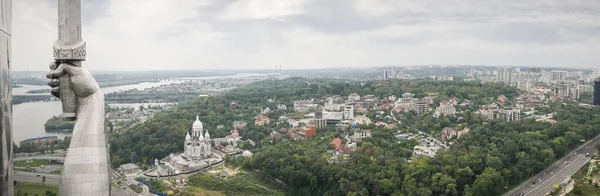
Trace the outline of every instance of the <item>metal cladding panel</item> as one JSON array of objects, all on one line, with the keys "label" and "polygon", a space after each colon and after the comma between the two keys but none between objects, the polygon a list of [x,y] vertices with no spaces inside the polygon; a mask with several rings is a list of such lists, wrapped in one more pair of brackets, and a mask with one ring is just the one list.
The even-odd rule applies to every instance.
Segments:
[{"label": "metal cladding panel", "polygon": [[1,141],[0,146],[0,191],[2,196],[13,196],[13,182],[12,178],[13,172],[12,170],[13,162],[12,118],[12,106],[10,64],[11,33],[12,7],[12,0],[0,0],[0,137]]}]

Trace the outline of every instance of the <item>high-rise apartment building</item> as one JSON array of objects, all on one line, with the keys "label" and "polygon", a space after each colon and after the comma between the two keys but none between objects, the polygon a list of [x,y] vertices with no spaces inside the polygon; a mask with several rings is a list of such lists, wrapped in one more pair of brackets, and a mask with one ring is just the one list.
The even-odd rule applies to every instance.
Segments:
[{"label": "high-rise apartment building", "polygon": [[497,81],[506,82],[504,83],[509,83],[513,82],[513,74],[514,68],[506,67],[498,67],[497,70]]},{"label": "high-rise apartment building", "polygon": [[390,79],[392,74],[391,75],[391,71],[387,70],[384,70],[383,75],[383,79],[386,80]]},{"label": "high-rise apartment building", "polygon": [[566,81],[567,75],[568,74],[567,71],[563,71],[553,70],[551,72],[551,81]]},{"label": "high-rise apartment building", "polygon": [[600,105],[600,77],[598,78],[596,78],[594,82],[594,98],[593,105]]}]

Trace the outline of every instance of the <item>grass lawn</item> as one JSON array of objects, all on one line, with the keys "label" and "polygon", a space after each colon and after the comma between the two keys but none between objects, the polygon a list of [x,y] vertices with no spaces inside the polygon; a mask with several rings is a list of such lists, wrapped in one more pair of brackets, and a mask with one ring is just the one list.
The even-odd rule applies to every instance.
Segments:
[{"label": "grass lawn", "polygon": [[130,184],[129,187],[131,189],[137,193],[141,193],[143,190],[143,188],[134,184]]},{"label": "grass lawn", "polygon": [[248,173],[242,177],[232,180],[225,182],[203,174],[198,174],[194,175],[189,178],[188,187],[203,190],[208,190],[222,193],[226,195],[285,195],[284,193],[268,184],[265,184],[259,180],[257,175],[254,173]]},{"label": "grass lawn", "polygon": [[189,187],[184,190],[180,192],[184,193],[181,195],[185,195],[202,196],[224,196],[225,194],[218,191],[213,191],[200,188],[196,187]]},{"label": "grass lawn", "polygon": [[21,196],[26,194],[30,196],[37,195],[47,195],[46,192],[49,191],[54,193],[54,195],[57,195],[58,191],[58,186],[38,183],[24,182],[22,182],[17,184],[14,188],[14,194],[17,196]]},{"label": "grass lawn", "polygon": [[38,167],[42,165],[49,165],[49,161],[47,160],[43,160],[33,159],[31,163],[27,163],[26,160],[19,161],[15,161],[16,166],[19,167],[28,167],[26,166],[33,167]]},{"label": "grass lawn", "polygon": [[54,171],[50,172],[50,174],[56,174],[60,175],[62,171],[62,169],[58,168],[60,169],[58,169]]},{"label": "grass lawn", "polygon": [[35,172],[36,170],[37,169],[30,168],[26,169],[18,168],[19,169],[15,169],[15,171],[19,171],[30,172]]},{"label": "grass lawn", "polygon": [[588,168],[589,170],[589,166],[590,162],[584,166],[576,173],[571,177],[575,180],[574,188],[571,192],[566,195],[569,196],[576,196],[580,195],[584,196],[593,195],[600,195],[600,188],[590,183],[590,180],[591,182],[593,176],[595,176],[599,174],[598,167],[597,167],[593,170],[592,174],[596,174],[595,175],[587,176]]}]

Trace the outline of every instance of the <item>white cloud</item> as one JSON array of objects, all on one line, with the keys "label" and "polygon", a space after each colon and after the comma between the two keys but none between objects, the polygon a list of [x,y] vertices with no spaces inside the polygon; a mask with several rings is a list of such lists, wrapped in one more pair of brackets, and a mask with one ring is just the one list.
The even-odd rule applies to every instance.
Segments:
[{"label": "white cloud", "polygon": [[353,4],[357,11],[364,14],[377,17],[384,16],[396,13],[397,14],[407,15],[416,14],[424,14],[430,12],[422,6],[412,1],[404,0],[354,0]]},{"label": "white cloud", "polygon": [[287,17],[303,13],[305,10],[305,6],[311,2],[311,0],[287,0],[283,1],[279,0],[244,0],[240,1],[236,1],[228,5],[224,10],[218,17],[224,20],[257,20],[264,19],[283,20]]},{"label": "white cloud", "polygon": [[[286,68],[309,68],[432,64],[528,65],[542,66],[571,66],[598,67],[600,46],[600,2],[591,0],[552,1],[501,1],[455,0],[445,3],[430,0],[414,1],[370,0],[294,0],[288,1],[258,0],[219,1],[213,0],[108,0],[104,1],[83,1],[84,5],[84,38],[88,43],[88,58],[84,65],[92,70],[214,69],[271,69],[274,64],[282,64]],[[49,1],[29,0],[13,1],[13,70],[44,70],[51,59],[51,45],[56,37],[56,6]]]}]

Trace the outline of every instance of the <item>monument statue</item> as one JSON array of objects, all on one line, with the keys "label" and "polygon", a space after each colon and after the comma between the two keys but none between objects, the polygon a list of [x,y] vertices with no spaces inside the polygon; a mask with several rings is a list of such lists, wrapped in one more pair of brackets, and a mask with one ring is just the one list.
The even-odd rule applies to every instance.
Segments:
[{"label": "monument statue", "polygon": [[81,35],[81,0],[58,0],[58,38],[54,43],[54,61],[50,65],[50,71],[47,75],[48,85],[52,87],[51,94],[61,99],[64,113],[60,116],[68,120],[76,120],[71,141],[65,160],[59,183],[59,195],[63,196],[72,195],[110,195],[110,178],[109,155],[106,136],[104,129],[104,97],[98,84],[89,71],[81,66],[86,56],[85,44]]},{"label": "monument statue", "polygon": [[11,196],[14,194],[13,187],[13,165],[14,161],[13,152],[12,119],[11,74],[11,65],[12,61],[11,57],[12,11],[12,0],[0,0],[0,16],[3,20],[0,20],[0,196]]}]

